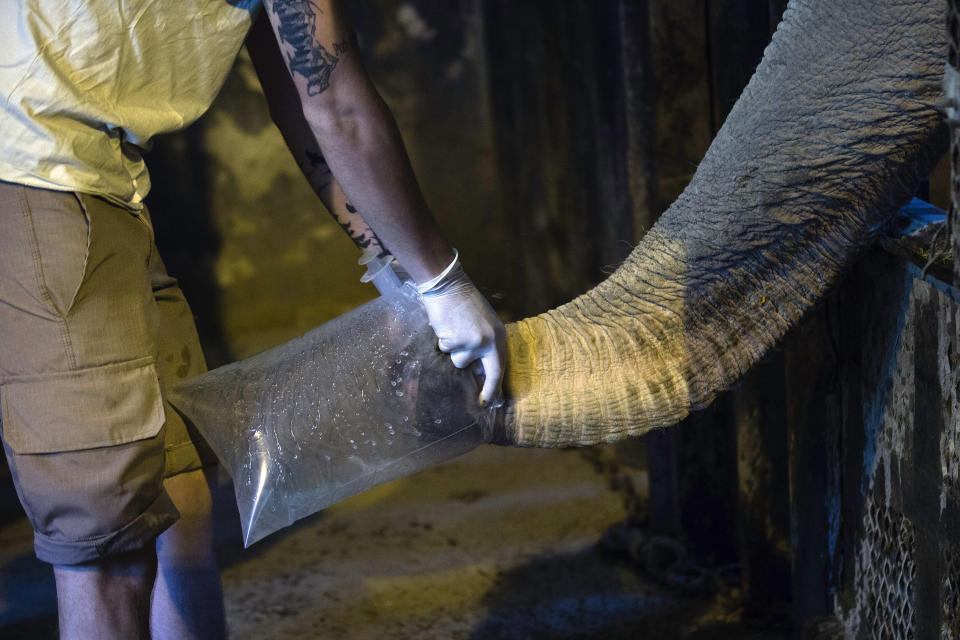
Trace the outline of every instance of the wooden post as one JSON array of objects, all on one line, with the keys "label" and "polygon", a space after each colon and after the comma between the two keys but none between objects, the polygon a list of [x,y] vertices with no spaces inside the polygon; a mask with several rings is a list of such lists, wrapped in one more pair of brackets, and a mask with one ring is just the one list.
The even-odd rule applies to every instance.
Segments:
[{"label": "wooden post", "polygon": [[733,395],[733,408],[736,431],[739,540],[742,586],[748,608],[766,612],[791,600],[790,528],[787,439],[786,388],[783,352],[776,352],[752,371]]},{"label": "wooden post", "polygon": [[[647,200],[648,166],[644,161],[651,124],[641,93],[626,93],[626,74],[631,82],[645,83],[646,37],[632,30],[646,28],[640,2],[574,0],[561,3],[518,3],[507,0],[492,0],[484,4],[489,83],[502,185],[506,194],[504,205],[514,222],[521,256],[526,314],[542,312],[577,295],[603,279],[632,249],[635,217],[644,217],[635,210],[632,196]],[[621,39],[631,37],[626,50]]]},{"label": "wooden post", "polygon": [[[660,212],[656,207],[655,162],[654,150],[656,137],[655,118],[655,102],[653,53],[651,49],[651,37],[649,7],[647,0],[619,0],[621,55],[621,67],[625,115],[627,178],[633,212],[632,229],[634,243],[653,225]],[[621,247],[626,238],[620,238]]]},{"label": "wooden post", "polygon": [[839,539],[840,513],[840,442],[841,424],[838,344],[836,302],[829,300],[811,314],[788,339],[785,353],[786,409],[789,450],[789,465],[793,617],[799,638],[803,621],[824,615],[831,611],[830,586],[835,580],[835,553]]}]

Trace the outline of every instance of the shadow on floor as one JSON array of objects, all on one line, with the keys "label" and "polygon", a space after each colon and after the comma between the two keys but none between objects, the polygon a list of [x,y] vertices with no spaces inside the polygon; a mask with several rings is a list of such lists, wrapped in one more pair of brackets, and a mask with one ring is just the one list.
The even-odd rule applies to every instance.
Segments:
[{"label": "shadow on floor", "polygon": [[30,553],[15,558],[0,566],[0,601],[3,605],[0,615],[0,638],[40,640],[57,638],[58,634],[56,592],[52,570],[50,566],[38,560]]},{"label": "shadow on floor", "polygon": [[[619,497],[581,456],[557,452],[526,452],[489,449],[461,462],[409,478],[401,491],[387,492],[365,507],[350,505],[308,518],[244,551],[231,485],[223,482],[215,493],[215,543],[233,607],[234,637],[293,638],[359,638],[509,640],[515,638],[697,640],[789,639],[788,631],[758,628],[722,599],[687,597],[645,577],[628,557],[593,544],[623,512]],[[56,599],[51,569],[33,558],[29,527],[23,518],[0,525],[0,638],[56,638]]]},{"label": "shadow on floor", "polygon": [[635,565],[597,547],[593,547],[570,554],[539,556],[499,576],[483,600],[488,615],[470,635],[470,640],[586,640],[590,639],[621,640],[644,638],[665,640],[790,640],[790,629],[782,624],[772,624],[744,618],[736,601],[725,601],[726,596],[692,597],[667,589],[640,573]]},{"label": "shadow on floor", "polygon": [[610,639],[643,637],[662,638],[666,636],[650,634],[651,626],[674,613],[681,604],[680,600],[667,592],[658,591],[627,568],[619,566],[593,547],[572,554],[541,556],[498,576],[494,586],[482,600],[489,614],[470,636],[472,640],[559,638],[601,638]]},{"label": "shadow on floor", "polygon": [[[4,640],[55,640],[58,636],[56,588],[51,567],[34,556],[29,539],[17,540],[25,551],[0,562],[0,637]],[[221,567],[225,568],[261,555],[300,528],[314,526],[322,514],[306,519],[259,543],[250,550],[243,550],[239,517],[235,506],[231,484],[222,482],[215,492],[214,535],[216,553]],[[27,535],[24,513],[11,485],[0,487],[0,526],[18,526]]]},{"label": "shadow on floor", "polygon": [[17,525],[26,539],[21,541],[3,540],[4,549],[3,559],[0,563],[0,638],[14,640],[24,639],[35,640],[56,639],[58,634],[56,592],[52,570],[50,566],[37,560],[33,553],[31,534],[8,473],[4,473],[0,481],[0,530]]}]

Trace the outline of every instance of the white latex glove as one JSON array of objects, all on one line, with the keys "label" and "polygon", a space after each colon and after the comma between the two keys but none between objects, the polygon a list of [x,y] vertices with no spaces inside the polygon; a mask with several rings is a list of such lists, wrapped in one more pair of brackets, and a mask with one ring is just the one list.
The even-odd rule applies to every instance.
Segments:
[{"label": "white latex glove", "polygon": [[428,282],[416,287],[426,311],[431,325],[438,337],[438,346],[441,351],[450,354],[454,366],[462,369],[477,361],[481,365],[484,380],[479,400],[482,406],[492,403],[496,407],[502,402],[501,386],[505,353],[505,327],[488,302],[467,276],[459,261],[459,255],[455,252],[455,259],[440,275]]}]

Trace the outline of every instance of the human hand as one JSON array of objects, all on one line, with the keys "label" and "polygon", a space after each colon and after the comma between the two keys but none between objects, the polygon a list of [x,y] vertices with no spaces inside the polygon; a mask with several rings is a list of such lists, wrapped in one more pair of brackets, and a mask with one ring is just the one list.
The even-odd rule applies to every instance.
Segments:
[{"label": "human hand", "polygon": [[456,254],[453,262],[440,276],[422,285],[416,286],[431,325],[438,337],[438,346],[441,351],[450,354],[454,366],[463,369],[476,362],[481,366],[484,380],[479,400],[482,407],[492,402],[497,407],[502,401],[501,386],[505,353],[505,327],[490,305],[465,273]]}]

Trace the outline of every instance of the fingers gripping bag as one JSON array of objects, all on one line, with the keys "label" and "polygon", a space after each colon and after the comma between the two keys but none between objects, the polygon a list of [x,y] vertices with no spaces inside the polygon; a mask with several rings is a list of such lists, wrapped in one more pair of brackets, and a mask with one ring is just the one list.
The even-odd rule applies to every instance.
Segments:
[{"label": "fingers gripping bag", "polygon": [[469,371],[455,369],[448,356],[437,349],[435,336],[415,292],[405,286],[345,314],[289,342],[249,358],[187,380],[172,391],[170,401],[201,432],[233,479],[245,546],[347,497],[466,453],[484,441],[483,411],[478,405],[479,383]]}]

